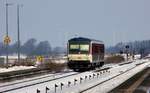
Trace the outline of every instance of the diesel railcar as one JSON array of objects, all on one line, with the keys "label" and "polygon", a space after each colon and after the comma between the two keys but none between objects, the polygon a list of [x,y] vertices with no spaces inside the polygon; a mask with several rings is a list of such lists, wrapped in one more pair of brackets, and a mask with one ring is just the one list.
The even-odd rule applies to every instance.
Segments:
[{"label": "diesel railcar", "polygon": [[67,63],[69,68],[74,70],[75,71],[87,70],[91,69],[95,69],[96,67],[100,67],[104,65],[104,51],[105,53],[104,43],[101,41],[87,38],[81,37],[77,37],[79,38],[73,38],[69,40],[68,41],[68,49],[67,47],[68,55],[68,63]]}]

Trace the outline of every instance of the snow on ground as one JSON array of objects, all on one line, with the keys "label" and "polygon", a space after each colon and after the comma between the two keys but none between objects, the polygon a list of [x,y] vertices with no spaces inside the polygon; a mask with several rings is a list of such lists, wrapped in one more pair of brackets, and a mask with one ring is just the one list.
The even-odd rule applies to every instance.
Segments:
[{"label": "snow on ground", "polygon": [[[86,73],[86,75],[91,75],[92,74],[91,70],[90,72],[87,72],[76,75],[77,76],[72,76],[68,77],[55,80],[47,82],[44,83],[31,86],[30,87],[22,88],[19,89],[14,91],[8,92],[6,93],[36,93],[36,90],[37,88],[44,91],[42,92],[45,93],[44,90],[45,92],[45,88],[46,86],[50,88],[50,89],[54,89],[54,85],[57,84],[59,85],[61,82],[66,85],[67,85],[68,81],[73,82],[74,82],[75,77],[77,79],[81,77],[84,77]],[[17,86],[11,86],[8,88],[13,88]],[[1,90],[0,88],[0,91],[5,90],[3,87]],[[53,78],[55,78],[54,76]],[[7,87],[6,89],[8,89]]]},{"label": "snow on ground", "polygon": [[[71,76],[67,77],[51,81],[35,85],[30,86],[28,87],[22,88],[8,92],[4,92],[7,93],[37,93],[37,89],[38,89],[42,92],[39,93],[46,93],[46,87],[48,87],[50,89],[47,93],[55,93],[55,84],[59,85],[56,88],[56,93],[79,93],[79,92],[91,87],[98,84],[110,79],[118,75],[123,74],[123,76],[119,78],[115,79],[108,83],[103,83],[105,84],[104,86],[96,87],[96,89],[92,90],[92,87],[90,91],[86,93],[105,93],[109,91],[107,90],[110,90],[115,87],[119,84],[135,74],[136,73],[142,70],[150,64],[148,60],[137,60],[139,61],[135,61],[129,64],[118,66],[120,65],[117,65],[113,67],[107,72],[104,73],[105,72],[101,71],[102,73],[97,77],[96,75],[93,79],[93,74],[97,74],[97,72],[91,71],[86,72],[78,74],[79,75]],[[4,89],[5,88],[1,89],[4,90],[10,88],[14,88],[18,86],[10,86]],[[144,63],[142,65],[138,65],[138,67],[135,66],[137,65],[135,64]],[[62,82],[63,84],[62,91],[60,86],[61,85]],[[80,78],[84,79],[81,81],[82,83],[80,84]],[[68,86],[68,81],[72,83]],[[24,83],[23,85],[28,85],[28,83]],[[129,71],[128,70],[130,71],[124,74],[123,73],[127,71]],[[88,76],[88,78],[85,79],[85,76]],[[90,79],[89,79],[89,75],[91,75]],[[77,80],[76,82],[74,81],[75,79]],[[57,77],[52,77],[55,78]],[[132,69],[133,68],[135,69]],[[20,85],[21,87],[21,84]],[[110,87],[111,86],[113,87]]]},{"label": "snow on ground", "polygon": [[144,63],[144,64],[137,66],[139,67],[135,67],[135,68],[130,70],[126,73],[121,74],[121,75],[110,80],[97,86],[92,89],[90,89],[87,91],[83,93],[107,93],[113,89],[121,84],[125,81],[129,79],[129,78],[133,76],[137,73],[145,69],[148,64],[150,64],[149,62],[148,63]]},{"label": "snow on ground", "polygon": [[35,68],[34,66],[12,66],[14,67],[4,68],[0,68],[0,73],[8,72],[15,71],[23,70]]},{"label": "snow on ground", "polygon": [[[64,73],[66,74],[58,73],[57,75],[55,74],[50,74],[38,77],[36,77],[28,79],[19,80],[19,81],[10,82],[3,84],[0,85],[0,92],[4,91],[5,90],[10,90],[16,88],[25,86],[34,84],[46,81],[50,80],[48,81],[50,81],[54,79],[59,78],[65,76],[67,76],[71,74],[75,74],[77,72],[72,72],[70,73]],[[21,90],[22,92],[18,92],[20,93],[24,92],[25,91],[29,91],[27,90],[26,89],[27,88],[22,88],[26,90],[23,91],[22,89],[21,87]],[[3,87],[1,86],[6,86],[8,87]],[[47,78],[42,78],[42,77],[46,77]],[[14,84],[17,83],[19,84]],[[44,83],[40,84],[41,85]],[[9,86],[6,85],[11,85]],[[31,92],[27,92],[29,93]],[[29,81],[31,82],[28,82]],[[20,82],[22,83],[19,83]],[[33,90],[33,87],[32,88]]]}]

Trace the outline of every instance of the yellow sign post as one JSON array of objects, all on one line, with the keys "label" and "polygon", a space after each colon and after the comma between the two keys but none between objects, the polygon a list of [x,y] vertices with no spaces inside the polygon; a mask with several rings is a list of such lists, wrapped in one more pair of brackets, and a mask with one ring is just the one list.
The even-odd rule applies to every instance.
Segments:
[{"label": "yellow sign post", "polygon": [[43,58],[44,60],[43,56],[37,56],[36,59],[38,62],[43,62]]},{"label": "yellow sign post", "polygon": [[8,44],[12,41],[11,40],[9,36],[5,36],[4,39],[4,44]]}]

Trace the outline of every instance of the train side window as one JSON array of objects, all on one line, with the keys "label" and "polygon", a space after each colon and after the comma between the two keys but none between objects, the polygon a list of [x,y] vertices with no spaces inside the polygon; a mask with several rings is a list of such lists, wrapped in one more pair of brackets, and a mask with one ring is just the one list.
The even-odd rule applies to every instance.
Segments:
[{"label": "train side window", "polygon": [[97,44],[93,44],[92,49],[92,54],[99,54],[100,52],[99,46]]},{"label": "train side window", "polygon": [[92,47],[92,54],[99,54],[104,53],[104,45],[98,44],[93,44]]},{"label": "train side window", "polygon": [[100,45],[100,52],[103,53],[104,53],[104,45]]}]

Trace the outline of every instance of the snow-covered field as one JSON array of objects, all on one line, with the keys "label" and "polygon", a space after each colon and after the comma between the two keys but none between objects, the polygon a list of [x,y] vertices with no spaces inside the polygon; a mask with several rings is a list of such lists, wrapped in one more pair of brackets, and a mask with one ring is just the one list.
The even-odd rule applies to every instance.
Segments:
[{"label": "snow-covered field", "polygon": [[[123,82],[137,73],[141,71],[150,65],[150,61],[148,60],[137,60],[129,64],[122,65],[118,65],[112,66],[113,67],[106,71],[95,72],[97,71],[89,71],[75,75],[50,81],[43,83],[35,84],[35,85],[33,84],[35,81],[27,82],[25,84],[25,82],[18,85],[14,85],[7,87],[3,88],[2,89],[0,85],[0,92],[4,91],[5,90],[14,89],[20,86],[32,84],[30,83],[32,82],[33,85],[32,86],[24,87],[14,90],[9,91],[3,93],[37,93],[37,88],[40,92],[41,93],[46,93],[46,89],[48,89],[47,93],[77,93],[81,92],[90,93],[106,93],[112,89],[116,87]],[[57,78],[57,76],[51,77],[50,75],[49,79],[53,79]],[[35,82],[39,82],[44,81],[44,79],[42,80],[38,80]],[[137,66],[135,65],[139,64],[142,63],[142,64]],[[59,75],[60,77],[63,75]],[[98,86],[95,86],[96,85]],[[94,86],[96,87],[93,87]]]},{"label": "snow-covered field", "polygon": [[8,72],[21,70],[29,69],[36,68],[33,66],[12,66],[14,67],[4,68],[0,68],[0,73]]}]

